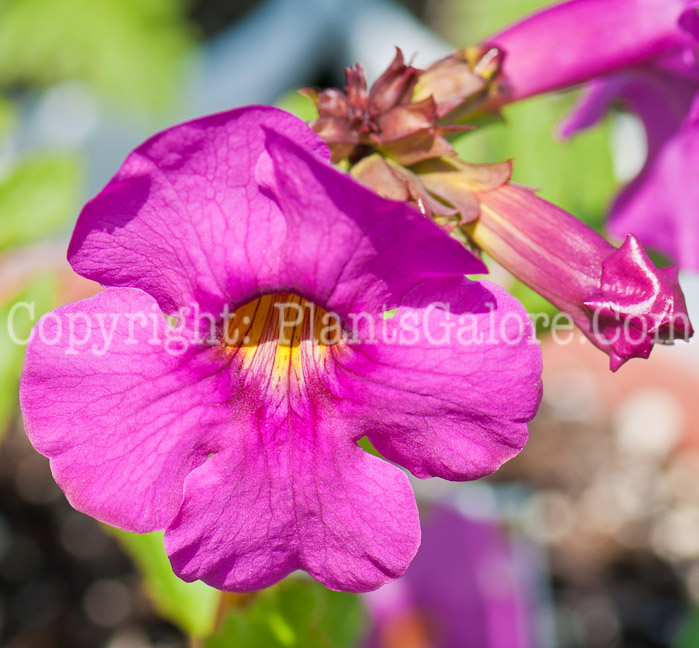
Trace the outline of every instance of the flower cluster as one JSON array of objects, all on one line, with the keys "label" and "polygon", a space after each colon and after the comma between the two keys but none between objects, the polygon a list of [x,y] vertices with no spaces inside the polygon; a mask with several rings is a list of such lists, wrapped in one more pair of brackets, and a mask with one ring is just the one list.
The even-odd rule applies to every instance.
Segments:
[{"label": "flower cluster", "polygon": [[[448,140],[467,116],[536,93],[634,65],[677,66],[698,23],[695,0],[675,0],[657,24],[633,7],[657,8],[661,0],[615,0],[621,23],[635,26],[626,42],[607,42],[588,57],[589,40],[570,41],[571,57],[582,61],[573,74],[527,61],[532,31],[554,32],[571,17],[609,18],[607,0],[572,0],[476,47],[462,50],[421,71],[405,63],[401,51],[370,90],[359,65],[348,70],[346,90],[308,91],[319,112],[309,126],[285,112],[267,107],[241,108],[178,125],[154,136],[131,153],[109,184],[81,211],[67,255],[75,272],[106,287],[92,298],[63,306],[40,320],[28,346],[19,395],[28,436],[37,450],[49,458],[54,476],[74,508],[134,533],[165,529],[165,546],[177,575],[235,592],[267,587],[299,568],[334,590],[370,591],[403,574],[421,542],[417,506],[404,467],[416,477],[467,480],[486,476],[520,451],[541,398],[541,359],[532,324],[522,306],[499,286],[465,278],[488,271],[475,253],[483,250],[573,318],[590,340],[609,355],[613,371],[630,358],[648,356],[654,343],[688,338],[693,332],[674,268],[657,268],[632,233],[618,249],[570,215],[511,182],[511,162],[477,166],[458,159]],[[679,154],[692,156],[696,142],[674,137],[696,127],[696,109],[687,125],[667,136],[648,164],[664,162],[658,178],[675,171]],[[365,437],[381,456],[363,451],[359,444]]]}]

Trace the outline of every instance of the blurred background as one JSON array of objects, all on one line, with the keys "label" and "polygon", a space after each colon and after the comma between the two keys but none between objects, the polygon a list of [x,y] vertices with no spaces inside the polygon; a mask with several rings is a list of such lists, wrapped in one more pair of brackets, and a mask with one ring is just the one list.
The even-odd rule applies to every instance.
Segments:
[{"label": "blurred background", "polygon": [[[613,376],[606,357],[574,333],[561,345],[544,336],[544,400],[525,451],[491,478],[470,484],[414,480],[424,522],[424,545],[405,578],[365,597],[334,593],[301,576],[256,595],[223,595],[198,583],[187,585],[172,576],[159,534],[136,536],[111,530],[72,510],[50,476],[47,460],[32,451],[18,415],[17,390],[27,332],[44,311],[95,293],[100,287],[74,275],[65,260],[68,239],[81,205],[106,183],[128,152],[153,132],[185,119],[245,104],[273,103],[310,119],[312,107],[294,90],[304,86],[342,86],[344,66],[362,61],[371,81],[390,63],[396,44],[418,67],[480,39],[545,3],[541,0],[353,0],[97,0],[0,0],[0,543],[0,645],[10,648],[284,647],[469,648],[699,648],[699,344],[656,349],[650,361],[634,360]],[[575,92],[528,100],[505,109],[505,121],[464,136],[457,145],[465,160],[480,162],[515,158],[515,180],[541,189],[541,195],[600,229],[612,194],[641,169],[646,139],[634,117],[615,112],[600,126],[562,144],[552,132],[575,98]],[[493,274],[534,312],[552,308],[495,267]],[[699,276],[680,276],[694,321],[699,321]]]}]

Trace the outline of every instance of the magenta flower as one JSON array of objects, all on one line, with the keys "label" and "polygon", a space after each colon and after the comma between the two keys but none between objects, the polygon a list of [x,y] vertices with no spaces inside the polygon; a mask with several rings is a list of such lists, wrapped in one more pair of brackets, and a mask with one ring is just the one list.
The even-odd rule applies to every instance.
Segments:
[{"label": "magenta flower", "polygon": [[[382,199],[330,166],[328,149],[304,123],[275,108],[251,107],[202,118],[158,134],[134,151],[101,193],[82,210],[68,256],[76,271],[108,287],[93,298],[61,307],[41,320],[28,347],[21,387],[21,403],[28,435],[38,451],[50,458],[54,476],[75,508],[108,523],[137,533],[165,529],[165,544],[175,572],[185,580],[200,579],[223,590],[246,591],[269,585],[301,568],[329,587],[351,591],[371,590],[402,574],[417,550],[420,535],[416,504],[406,475],[397,467],[360,449],[356,442],[366,435],[385,457],[423,478],[473,479],[491,472],[521,449],[540,398],[540,354],[522,307],[497,286],[469,281],[462,275],[484,270],[481,263],[410,206]],[[173,329],[161,312],[179,316]],[[491,335],[485,343],[475,343],[480,333]],[[389,320],[385,310],[398,308]]]},{"label": "magenta flower", "polygon": [[699,202],[694,175],[699,159],[699,131],[697,126],[699,78],[699,0],[571,0],[535,14],[487,40],[504,50],[504,91],[498,102],[504,103],[590,81],[577,107],[560,128],[565,138],[598,122],[612,102],[619,100],[639,115],[647,131],[648,157],[641,173],[618,197],[612,206],[609,223],[610,232],[621,239],[632,231],[645,244],[663,252],[683,267],[699,271],[699,221],[696,216]]},{"label": "magenta flower", "polygon": [[491,521],[472,520],[443,505],[429,507],[424,524],[422,545],[415,559],[402,579],[364,597],[374,627],[364,648],[404,648],[408,646],[419,648],[528,648],[534,644],[532,640],[533,629],[527,614],[527,595],[531,593],[524,590],[510,550],[498,526]]}]

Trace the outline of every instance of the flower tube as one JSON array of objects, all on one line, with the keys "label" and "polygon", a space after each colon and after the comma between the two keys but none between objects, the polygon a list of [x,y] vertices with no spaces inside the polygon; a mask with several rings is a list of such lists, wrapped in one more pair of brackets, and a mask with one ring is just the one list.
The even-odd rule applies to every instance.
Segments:
[{"label": "flower tube", "polygon": [[633,66],[643,65],[691,45],[699,35],[698,0],[571,0],[547,8],[486,39],[487,45],[502,49],[505,54],[501,69],[504,81],[504,93],[500,102],[507,102],[579,84]]},{"label": "flower tube", "polygon": [[479,194],[481,209],[479,218],[464,228],[473,241],[521,280],[567,314],[592,342],[610,356],[610,367],[614,372],[625,362],[633,357],[648,358],[654,343],[690,338],[693,333],[682,292],[677,281],[677,268],[656,268],[637,239],[630,234],[618,250],[591,229],[566,212],[539,198],[528,188],[508,184]]}]

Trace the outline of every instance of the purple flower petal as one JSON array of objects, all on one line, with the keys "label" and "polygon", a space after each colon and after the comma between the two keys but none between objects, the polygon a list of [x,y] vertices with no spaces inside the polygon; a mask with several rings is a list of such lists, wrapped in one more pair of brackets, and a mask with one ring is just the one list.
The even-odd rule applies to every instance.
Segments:
[{"label": "purple flower petal", "polygon": [[506,52],[503,69],[507,85],[506,101],[511,101],[581,83],[632,66],[646,63],[696,41],[698,19],[696,13],[698,0],[571,0],[543,10],[519,22],[487,40],[488,44],[497,46]]},{"label": "purple flower petal", "polygon": [[699,202],[699,188],[696,181],[696,171],[699,166],[699,98],[692,113],[684,124],[647,163],[641,173],[618,197],[612,207],[609,228],[614,235],[621,237],[632,231],[647,245],[665,253],[681,267],[699,271],[699,220],[696,215]]},{"label": "purple flower petal", "polygon": [[419,546],[420,530],[416,504],[408,479],[399,469],[361,450],[352,439],[357,433],[329,407],[323,409],[295,400],[289,408],[252,410],[246,420],[237,420],[235,432],[238,440],[230,449],[216,454],[187,477],[183,507],[166,533],[166,546],[176,573],[186,580],[201,579],[211,585],[225,590],[244,591],[270,586],[294,570],[303,569],[329,588],[352,592],[372,590],[403,574]]},{"label": "purple flower petal", "polygon": [[262,187],[277,201],[288,224],[288,230],[284,253],[283,282],[330,310],[344,315],[351,312],[379,312],[397,306],[406,292],[420,282],[434,278],[487,272],[485,265],[455,240],[445,236],[439,228],[415,209],[403,203],[383,199],[351,178],[309,155],[283,135],[269,131],[267,139],[269,162],[258,166],[258,179]]},{"label": "purple flower petal", "polygon": [[532,645],[533,623],[526,614],[536,606],[526,603],[525,596],[532,593],[524,587],[521,564],[516,563],[507,542],[497,524],[488,520],[468,519],[449,507],[434,503],[426,510],[422,545],[414,561],[403,578],[363,597],[374,626],[363,648],[383,648],[403,646],[438,646],[442,648],[526,648]]},{"label": "purple flower petal", "polygon": [[617,74],[611,77],[594,80],[587,85],[576,105],[559,127],[559,133],[564,137],[569,137],[579,131],[593,126],[603,118],[613,101],[619,100],[636,113],[642,120],[648,136],[649,159],[653,157],[670,137],[683,125],[698,88],[697,82],[681,77],[668,75],[651,68]]},{"label": "purple flower petal", "polygon": [[626,84],[626,78],[623,74],[606,78],[602,78],[591,81],[583,88],[575,104],[571,110],[558,125],[556,134],[563,139],[567,139],[579,132],[595,126],[604,118],[613,101],[618,98]]},{"label": "purple flower petal", "polygon": [[694,172],[699,162],[699,127],[696,120],[687,117],[699,89],[696,80],[668,74],[650,68],[622,73],[606,79],[599,79],[588,84],[578,104],[560,128],[564,136],[569,136],[578,130],[592,126],[603,116],[612,100],[620,100],[641,118],[648,137],[648,156],[643,170],[619,195],[612,206],[609,227],[610,232],[621,239],[632,231],[647,246],[662,251],[682,267],[699,270],[699,228],[694,207],[699,203],[699,195],[695,191]]},{"label": "purple flower petal", "polygon": [[69,261],[77,273],[106,285],[139,287],[152,295],[166,312],[174,312],[181,306],[197,302],[205,310],[219,313],[223,304],[234,302],[241,293],[256,291],[259,278],[250,272],[256,267],[273,274],[277,269],[278,249],[285,239],[285,223],[276,206],[260,192],[254,177],[255,165],[264,148],[264,124],[280,129],[316,154],[327,158],[327,147],[303,122],[283,111],[265,107],[250,107],[212,115],[173,127],[154,136],[129,155],[117,174],[98,195],[86,205],[79,217],[68,252]]},{"label": "purple flower petal", "polygon": [[338,355],[338,379],[346,393],[347,403],[354,403],[349,413],[380,452],[422,478],[437,476],[454,480],[476,479],[492,472],[519,452],[527,440],[527,423],[535,414],[540,397],[541,357],[529,316],[519,303],[497,286],[455,278],[425,282],[408,294],[394,317],[377,325],[384,328],[377,343],[350,346]]},{"label": "purple flower petal", "polygon": [[222,113],[177,126],[155,136],[131,154],[105,189],[82,210],[68,255],[75,271],[104,285],[139,287],[155,297],[166,313],[195,303],[208,312],[219,313],[225,304],[240,305],[261,294],[290,287],[331,309],[345,311],[369,299],[397,303],[403,290],[425,277],[486,271],[483,264],[407,205],[382,199],[327,164],[327,148],[303,122],[281,110],[253,107]]},{"label": "purple flower petal", "polygon": [[184,479],[191,470],[204,461],[217,435],[229,427],[229,419],[222,407],[230,393],[218,370],[225,362],[208,348],[193,349],[183,355],[169,354],[165,348],[169,327],[152,297],[137,289],[107,289],[94,297],[59,308],[39,321],[27,350],[20,391],[21,402],[27,434],[36,449],[50,458],[53,475],[74,507],[103,521],[130,531],[145,532],[165,528],[180,507]]}]

